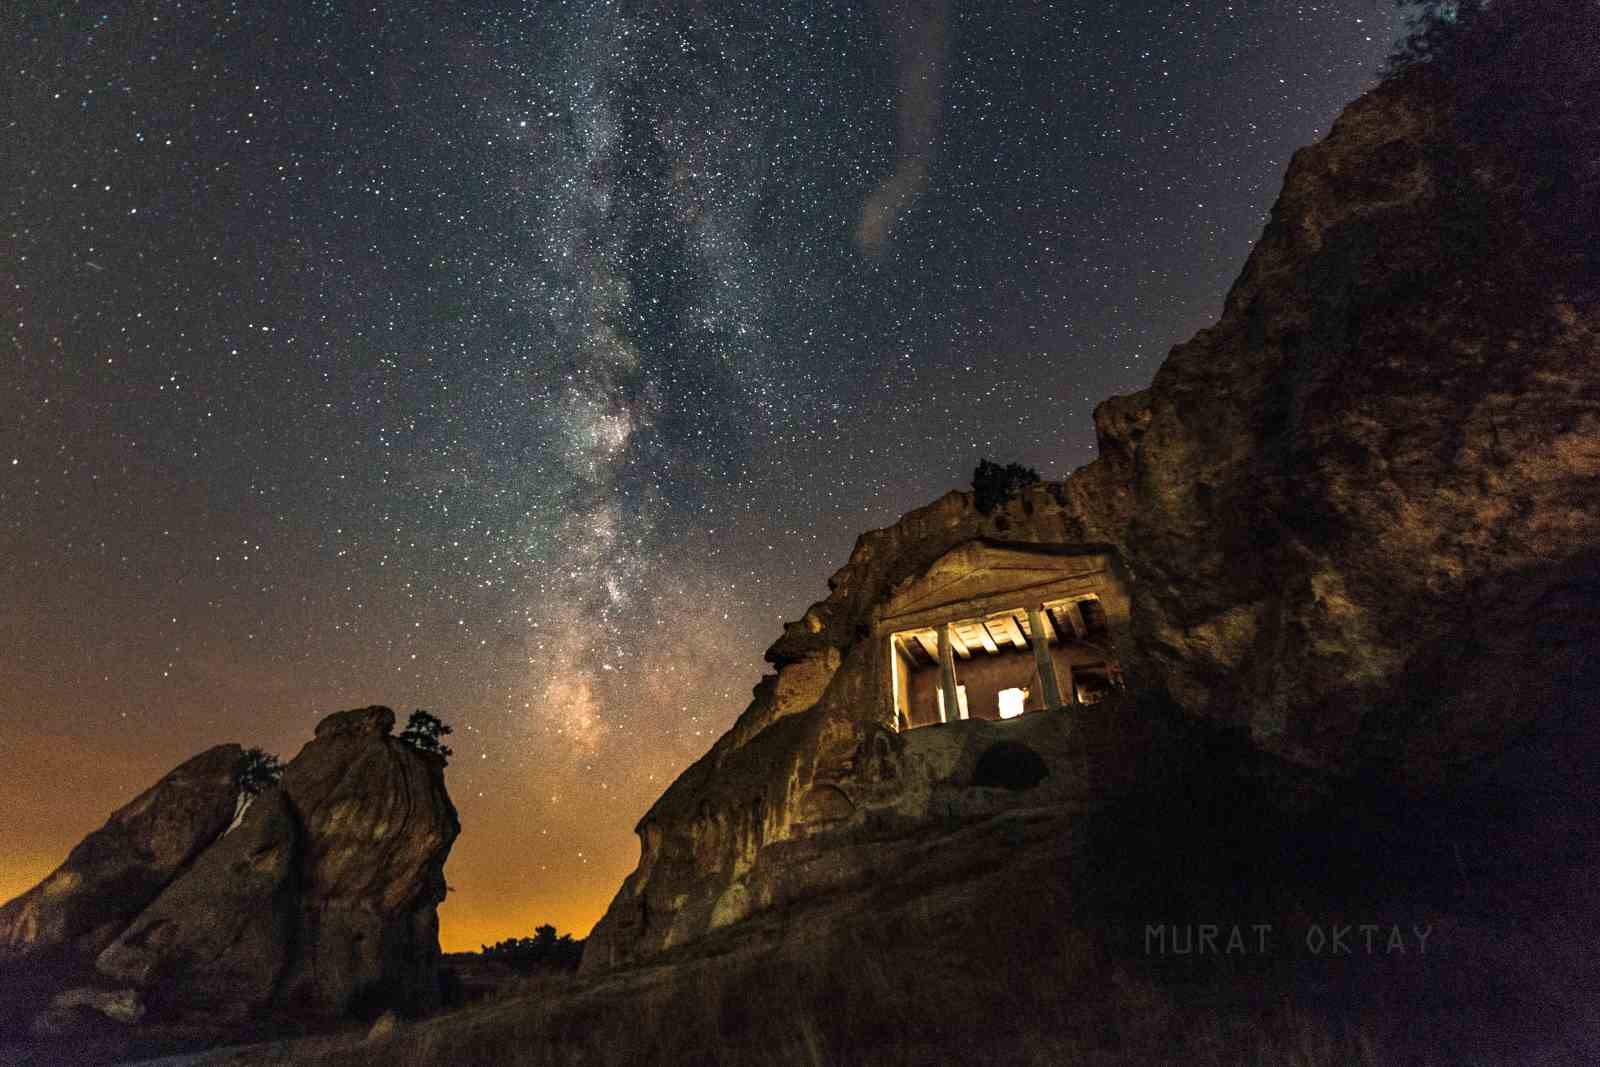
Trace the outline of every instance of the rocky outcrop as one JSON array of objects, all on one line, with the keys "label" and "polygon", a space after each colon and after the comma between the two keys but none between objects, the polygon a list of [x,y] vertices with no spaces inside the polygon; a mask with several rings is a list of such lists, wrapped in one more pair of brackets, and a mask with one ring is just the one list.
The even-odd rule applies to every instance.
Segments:
[{"label": "rocky outcrop", "polygon": [[[776,669],[756,686],[750,706],[709,752],[680,776],[638,825],[643,858],[586,944],[585,967],[607,966],[693,939],[781,896],[780,887],[756,890],[742,883],[763,847],[825,830],[838,837],[885,819],[902,823],[907,808],[898,786],[904,741],[877,706],[871,643],[862,639],[874,608],[891,592],[919,576],[955,546],[983,540],[1023,545],[1093,545],[1124,526],[1132,500],[1115,457],[1081,472],[1077,481],[1031,485],[987,515],[976,510],[971,492],[952,492],[889,527],[859,537],[846,565],[829,579],[830,595],[789,625],[765,655]],[[936,809],[932,779],[923,778],[916,808],[924,814]],[[1103,415],[1107,431],[1122,415],[1114,404]]]},{"label": "rocky outcrop", "polygon": [[[1126,722],[1128,702],[1120,697],[1067,715],[1051,713],[999,724],[980,720],[900,733],[885,702],[880,642],[870,636],[885,601],[938,575],[935,584],[956,585],[971,562],[992,555],[1052,554],[1063,546],[1090,556],[1123,494],[1110,491],[1101,499],[1057,484],[1031,487],[988,515],[978,512],[969,493],[953,493],[858,542],[849,565],[831,579],[832,594],[787,629],[766,655],[779,668],[756,688],[753,702],[728,733],[670,787],[639,823],[642,858],[587,941],[583,966],[590,971],[683,945],[755,913],[850,885],[867,876],[889,840],[931,828],[1062,806],[1083,809],[1119,794],[1172,757],[1160,724]],[[1019,785],[1004,770],[1018,762],[1039,772]]]},{"label": "rocky outcrop", "polygon": [[280,790],[270,790],[252,802],[240,823],[208,850],[185,875],[172,883],[96,960],[100,976],[138,991],[143,1005],[170,1016],[175,1010],[209,1012],[214,1019],[242,1016],[271,1003],[281,975],[296,947],[295,815]]},{"label": "rocky outcrop", "polygon": [[[92,986],[69,989],[54,998],[43,1032],[59,1032],[79,1011],[114,1005],[118,1022],[182,1022],[224,1027],[273,1016],[296,1019],[425,1012],[439,1005],[437,904],[445,897],[443,867],[460,825],[443,783],[444,760],[401,743],[392,735],[394,712],[373,706],[330,715],[318,725],[314,739],[286,766],[280,783],[259,793],[233,823],[241,749],[226,745],[195,758],[113,817],[112,823],[78,847],[63,869],[7,908],[7,915],[32,916],[35,929],[70,933],[77,948],[94,954]],[[115,898],[110,874],[130,866],[87,857],[121,856],[105,840],[130,853],[138,840],[140,899]],[[98,906],[93,923],[75,918]]]},{"label": "rocky outcrop", "polygon": [[[849,864],[793,861],[809,848],[838,858],[864,842],[1034,805],[1102,807],[1130,787],[1152,787],[1199,750],[1230,753],[1207,772],[1273,782],[1259,801],[1293,814],[1354,790],[1444,791],[1531,734],[1554,737],[1591,712],[1600,681],[1600,627],[1589,607],[1600,595],[1600,269],[1593,244],[1570,235],[1600,230],[1600,82],[1585,52],[1525,35],[1498,46],[1491,66],[1456,79],[1427,68],[1394,78],[1347,109],[1324,141],[1295,155],[1269,224],[1214,326],[1173,351],[1146,391],[1104,402],[1094,413],[1101,457],[1062,482],[1032,486],[987,516],[959,491],[861,538],[824,599],[787,626],[766,657],[776,668],[735,724],[640,820],[641,858],[589,940],[584,966],[590,972],[682,945],[762,908],[850,883]],[[1117,721],[1033,745],[1051,789],[990,792],[943,749],[966,751],[976,722],[899,735],[882,713],[873,608],[956,546],[977,540],[1102,547],[1119,558],[1131,599],[1131,622],[1116,640],[1129,688]]]},{"label": "rocky outcrop", "polygon": [[[1137,580],[1132,673],[1194,716],[1243,730],[1259,750],[1327,776],[1376,775],[1404,785],[1442,782],[1594,684],[1588,667],[1600,630],[1582,607],[1600,593],[1600,282],[1589,264],[1539,236],[1549,225],[1538,199],[1581,181],[1583,158],[1517,157],[1464,131],[1459,102],[1426,77],[1409,77],[1349,107],[1323,143],[1296,155],[1270,222],[1216,325],[1173,351],[1144,395],[1133,482],[1137,504],[1121,544]],[[1572,103],[1521,96],[1516,122],[1549,129]],[[1600,134],[1590,109],[1590,154]]]},{"label": "rocky outcrop", "polygon": [[255,800],[239,824],[166,889],[95,961],[100,974],[146,991],[152,1011],[166,1016],[203,1012],[249,1016],[273,1009],[300,1015],[338,1017],[392,1008],[411,1015],[438,1006],[437,904],[444,898],[443,865],[460,826],[443,784],[443,761],[401,744],[392,736],[393,711],[374,707],[334,714],[318,725],[315,738],[285,768],[281,783]]},{"label": "rocky outcrop", "polygon": [[302,837],[300,957],[286,975],[280,998],[285,1004],[305,1004],[324,1014],[341,1014],[376,1003],[410,1015],[439,1006],[437,905],[445,898],[444,863],[461,826],[443,784],[444,759],[401,744],[388,734],[394,717],[385,708],[371,708],[329,717],[318,728],[316,738],[285,770],[281,790],[300,818]]},{"label": "rocky outcrop", "polygon": [[0,908],[0,962],[56,951],[76,955],[94,955],[110,942],[189,863],[224,831],[233,815],[238,791],[236,774],[244,752],[238,745],[219,745],[188,760],[110,816],[106,824],[77,844],[60,867],[29,891]]}]

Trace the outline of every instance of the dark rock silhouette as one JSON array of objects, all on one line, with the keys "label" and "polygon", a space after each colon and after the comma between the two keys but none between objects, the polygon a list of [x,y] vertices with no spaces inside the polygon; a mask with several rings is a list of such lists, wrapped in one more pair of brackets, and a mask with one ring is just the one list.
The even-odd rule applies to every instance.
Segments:
[{"label": "dark rock silhouette", "polygon": [[390,733],[394,716],[384,707],[331,715],[318,726],[315,739],[286,767],[281,790],[300,821],[300,954],[285,976],[279,1001],[331,1015],[366,1009],[369,1003],[411,1014],[438,1006],[438,925],[436,907],[445,897],[444,863],[461,826],[443,783],[444,760],[399,743]]},{"label": "dark rock silhouette", "polygon": [[[177,857],[180,842],[194,842],[183,863],[165,862],[163,882],[148,876],[144,898],[79,938],[78,947],[94,951],[95,989],[68,990],[45,1022],[58,1031],[67,1010],[116,1004],[123,1020],[199,1022],[225,1028],[251,1020],[374,1016],[388,1009],[412,1016],[440,1005],[437,905],[445,896],[443,866],[460,826],[443,781],[444,760],[404,744],[392,735],[395,714],[388,708],[372,707],[333,714],[318,724],[315,738],[285,767],[282,782],[250,800],[234,822],[238,746],[224,746],[193,760],[113,818],[136,812],[154,825],[197,826],[188,836],[167,833],[162,858]],[[26,917],[30,900],[50,899],[57,874],[7,908]],[[72,853],[100,855],[106,849],[93,836]],[[207,783],[206,805],[196,804],[195,789],[177,787],[198,780]]]},{"label": "dark rock silhouette", "polygon": [[96,960],[96,969],[107,978],[143,991],[146,1006],[161,1014],[204,1011],[222,1019],[247,1015],[270,1003],[295,949],[298,905],[295,880],[298,831],[295,816],[283,792],[272,788],[254,800],[240,822],[202,855],[190,870],[171,884]]},{"label": "dark rock silhouette", "polygon": [[1516,126],[1555,132],[1574,118],[1572,101],[1521,89],[1494,100],[1460,101],[1419,71],[1355,102],[1322,143],[1296,154],[1271,219],[1215,326],[1173,350],[1138,403],[1137,435],[1120,443],[1137,457],[1130,485],[1137,501],[1121,543],[1137,580],[1129,672],[1195,717],[1246,733],[1255,748],[1315,776],[1364,775],[1407,786],[1447,783],[1471,760],[1494,752],[1595,684],[1594,651],[1600,628],[1578,607],[1600,591],[1600,277],[1546,213],[1589,181],[1589,214],[1595,207],[1593,147],[1600,125],[1588,118],[1588,159],[1553,136],[1521,152],[1472,131],[1475,107],[1517,112]]},{"label": "dark rock silhouette", "polygon": [[92,956],[113,940],[185,865],[221,834],[234,814],[237,795],[236,772],[244,751],[237,745],[219,745],[189,759],[109,817],[106,825],[79,842],[59,868],[33,888],[0,908],[0,960],[12,960],[50,952]]}]

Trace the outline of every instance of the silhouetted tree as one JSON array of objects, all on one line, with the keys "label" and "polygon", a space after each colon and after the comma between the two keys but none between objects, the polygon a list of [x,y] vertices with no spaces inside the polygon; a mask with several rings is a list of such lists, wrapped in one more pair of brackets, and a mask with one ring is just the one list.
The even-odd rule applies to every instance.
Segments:
[{"label": "silhouetted tree", "polygon": [[282,774],[282,764],[277,756],[258,747],[252,747],[243,753],[236,772],[236,782],[241,792],[251,796],[257,795],[263,790],[278,783]]},{"label": "silhouetted tree", "polygon": [[973,486],[976,507],[980,513],[987,515],[1016,495],[1026,486],[1037,483],[1041,480],[1036,471],[1017,463],[1012,463],[1004,466],[983,458],[973,472]]},{"label": "silhouetted tree", "polygon": [[432,754],[447,759],[452,755],[452,749],[442,743],[441,738],[453,732],[452,728],[430,713],[420,708],[411,713],[405,728],[398,736],[399,741],[412,747],[421,752]]},{"label": "silhouetted tree", "polygon": [[485,958],[505,963],[519,971],[526,972],[538,969],[575,970],[581,961],[584,941],[574,939],[568,934],[558,935],[555,925],[546,924],[536,927],[533,937],[508,939],[493,945],[482,945],[482,954]]}]

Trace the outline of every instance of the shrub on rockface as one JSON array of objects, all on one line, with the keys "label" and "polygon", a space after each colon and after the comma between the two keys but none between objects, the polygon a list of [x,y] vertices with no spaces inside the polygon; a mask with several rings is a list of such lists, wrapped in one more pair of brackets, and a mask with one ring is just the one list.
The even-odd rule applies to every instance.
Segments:
[{"label": "shrub on rockface", "polygon": [[442,743],[441,738],[453,732],[452,728],[430,713],[420,708],[411,713],[405,728],[398,736],[399,741],[419,751],[448,759],[454,751]]},{"label": "shrub on rockface", "polygon": [[1021,492],[1027,486],[1038,483],[1041,479],[1037,471],[1017,463],[1011,463],[1004,466],[984,458],[975,469],[972,482],[976,508],[982,514],[987,515]]},{"label": "shrub on rockface", "polygon": [[242,793],[251,796],[257,795],[264,789],[277,785],[282,776],[283,768],[281,761],[275,754],[269,753],[258,747],[253,747],[243,752],[236,775],[238,787]]}]

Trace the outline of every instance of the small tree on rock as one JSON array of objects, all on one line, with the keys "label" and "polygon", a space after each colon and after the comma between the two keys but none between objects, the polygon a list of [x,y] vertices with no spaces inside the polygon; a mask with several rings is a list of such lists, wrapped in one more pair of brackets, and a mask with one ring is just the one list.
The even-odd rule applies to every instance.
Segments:
[{"label": "small tree on rock", "polygon": [[1011,463],[1004,466],[983,458],[974,471],[973,486],[976,507],[981,514],[988,515],[1027,486],[1037,483],[1041,480],[1037,471],[1017,463]]},{"label": "small tree on rock", "polygon": [[236,782],[241,792],[249,796],[257,795],[266,788],[276,785],[281,778],[283,770],[281,762],[277,756],[258,747],[252,747],[244,752],[236,772]]},{"label": "small tree on rock", "polygon": [[411,713],[405,728],[398,736],[399,741],[419,751],[448,759],[452,754],[452,749],[442,743],[441,738],[453,732],[452,728],[430,713],[420,708]]}]

